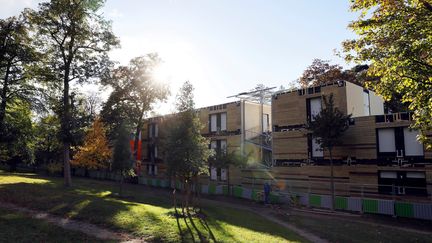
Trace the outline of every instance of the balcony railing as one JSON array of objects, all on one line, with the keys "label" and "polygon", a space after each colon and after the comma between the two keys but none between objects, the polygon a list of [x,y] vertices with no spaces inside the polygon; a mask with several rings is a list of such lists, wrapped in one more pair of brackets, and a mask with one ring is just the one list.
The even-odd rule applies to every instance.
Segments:
[{"label": "balcony railing", "polygon": [[399,121],[412,121],[412,117],[413,113],[411,112],[399,112],[401,113],[396,113],[381,115],[376,115],[375,118],[375,122],[378,123],[401,122]]}]

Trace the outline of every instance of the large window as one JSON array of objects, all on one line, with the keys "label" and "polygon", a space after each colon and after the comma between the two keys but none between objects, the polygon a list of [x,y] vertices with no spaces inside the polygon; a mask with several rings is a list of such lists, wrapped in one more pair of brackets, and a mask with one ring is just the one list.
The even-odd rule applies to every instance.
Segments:
[{"label": "large window", "polygon": [[158,137],[158,124],[156,123],[151,123],[150,125],[149,123],[149,128],[148,132],[149,138],[154,138]]},{"label": "large window", "polygon": [[427,189],[426,176],[424,171],[379,171],[378,175],[379,193],[386,194],[412,195],[423,196],[427,196]]},{"label": "large window", "polygon": [[379,129],[378,132],[379,152],[383,153],[396,152],[395,134],[395,130],[393,128],[389,128],[387,129]]},{"label": "large window", "polygon": [[308,121],[313,121],[315,116],[319,114],[321,111],[322,110],[321,97],[317,97],[315,98],[311,98],[306,100],[307,113],[307,117]]},{"label": "large window", "polygon": [[369,92],[368,90],[364,90],[363,93],[363,98],[364,110],[364,114],[365,116],[369,116],[370,114],[370,99]]},{"label": "large window", "polygon": [[215,113],[217,114],[213,114],[209,115],[209,120],[210,126],[209,124],[210,132],[226,131],[227,129],[227,113]]},{"label": "large window", "polygon": [[[212,166],[210,168],[210,179],[213,180],[220,180],[225,181],[227,177],[227,173],[225,168],[219,168]],[[227,141],[225,140],[212,140],[210,146],[211,149],[215,150],[215,152],[219,152],[226,153],[227,147]]]},{"label": "large window", "polygon": [[158,157],[158,149],[157,145],[153,144],[149,144],[148,147],[148,157],[150,161],[154,162]]},{"label": "large window", "polygon": [[424,154],[424,149],[422,143],[420,143],[417,139],[418,131],[412,130],[411,130],[407,127],[405,128],[404,129],[404,135],[405,155],[408,156],[423,156]]},{"label": "large window", "polygon": [[424,156],[424,149],[422,143],[417,140],[418,131],[409,129],[408,127],[397,127],[393,128],[388,128],[378,129],[377,133],[378,139],[378,152],[381,156],[394,157],[392,156],[415,157],[420,157]]},{"label": "large window", "polygon": [[158,173],[158,169],[156,164],[147,164],[147,171],[148,175],[157,175]]},{"label": "large window", "polygon": [[321,147],[316,138],[312,138],[312,157],[322,157],[324,156],[323,151]]}]

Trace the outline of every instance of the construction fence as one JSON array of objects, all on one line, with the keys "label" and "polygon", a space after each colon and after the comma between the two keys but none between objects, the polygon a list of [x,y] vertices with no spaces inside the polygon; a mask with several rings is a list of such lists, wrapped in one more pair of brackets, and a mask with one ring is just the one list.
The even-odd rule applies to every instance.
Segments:
[{"label": "construction fence", "polygon": [[[335,209],[348,212],[361,213],[378,214],[427,220],[432,220],[432,200],[429,202],[418,202],[403,200],[396,198],[390,199],[376,198],[376,195],[363,194],[362,196],[346,196],[336,195],[335,200]],[[332,199],[331,195],[311,192],[312,185],[306,192],[300,192],[293,190],[294,186],[290,187],[284,188],[284,190],[278,190],[277,188],[270,193],[269,198],[270,203],[277,204],[291,204],[313,208],[332,209]],[[232,184],[230,191],[226,185],[211,184],[200,184],[198,189],[201,193],[209,195],[222,195],[229,196],[229,190],[233,197],[262,202],[264,199],[263,194],[263,190],[256,185],[250,187],[246,187]],[[162,188],[173,188],[174,186],[178,189],[182,189],[182,184],[178,181],[174,182],[167,180],[154,178],[138,177],[138,184]],[[111,172],[94,171],[90,171],[88,175],[91,178],[103,180],[119,180],[119,175]],[[344,186],[367,187],[371,187],[371,185],[345,185]],[[76,175],[84,176],[84,173],[78,172]],[[336,184],[336,188],[343,186]],[[373,185],[376,187],[380,185]]]}]

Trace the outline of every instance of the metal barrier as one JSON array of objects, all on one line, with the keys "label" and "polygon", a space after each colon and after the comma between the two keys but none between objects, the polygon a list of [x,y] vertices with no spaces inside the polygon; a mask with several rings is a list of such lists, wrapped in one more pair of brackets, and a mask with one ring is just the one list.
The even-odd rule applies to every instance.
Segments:
[{"label": "metal barrier", "polygon": [[[370,190],[376,190],[380,187],[389,185],[366,184],[346,183],[335,183],[336,193],[334,206],[336,210],[340,210],[361,213],[379,214],[390,215],[396,217],[404,217],[428,220],[432,220],[432,199],[431,195],[415,201],[410,198],[405,196],[397,195],[397,190],[392,185],[391,195],[383,195],[376,192],[370,192]],[[333,207],[332,199],[329,188],[330,183],[303,182],[301,184],[296,184],[292,181],[284,181],[283,187],[279,180],[279,183],[269,195],[269,199],[271,203],[283,203],[292,202],[294,197],[297,204],[309,207],[324,208],[329,209]],[[262,184],[253,184],[247,187],[236,185],[231,186],[229,191],[227,185],[205,184],[199,185],[198,189],[202,194],[231,196],[248,200],[263,201],[263,192]],[[139,177],[137,183],[151,186],[164,188],[175,187],[181,190],[183,186],[179,181],[173,182],[164,179]],[[113,173],[96,171],[89,171],[89,177],[98,179],[116,180],[118,175]],[[405,187],[405,189],[423,189],[425,188]],[[360,195],[357,196],[351,195],[353,190]],[[319,193],[320,190],[326,193]],[[231,195],[227,192],[230,191]]]}]

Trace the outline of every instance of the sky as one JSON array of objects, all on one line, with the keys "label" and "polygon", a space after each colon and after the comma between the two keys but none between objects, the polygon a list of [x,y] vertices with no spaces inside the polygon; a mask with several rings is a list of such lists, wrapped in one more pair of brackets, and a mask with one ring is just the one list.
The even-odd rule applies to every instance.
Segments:
[{"label": "sky", "polygon": [[[188,80],[194,85],[196,107],[202,107],[233,101],[229,96],[252,89],[258,84],[263,84],[269,87],[289,86],[291,82],[299,77],[305,68],[311,64],[314,58],[329,60],[334,64],[350,67],[344,60],[336,56],[334,50],[340,50],[342,41],[356,36],[346,26],[356,18],[358,14],[349,12],[349,0],[333,0],[329,1],[313,0],[185,0],[107,0],[102,11],[106,19],[112,20],[113,31],[120,39],[122,47],[110,53],[111,58],[126,66],[131,58],[150,53],[158,53],[163,62],[157,70],[157,78],[171,87],[172,96],[166,104],[156,105],[156,113],[166,113],[173,110],[173,98],[184,81]],[[0,0],[0,18],[16,15],[26,7],[36,8],[39,0]]]}]

